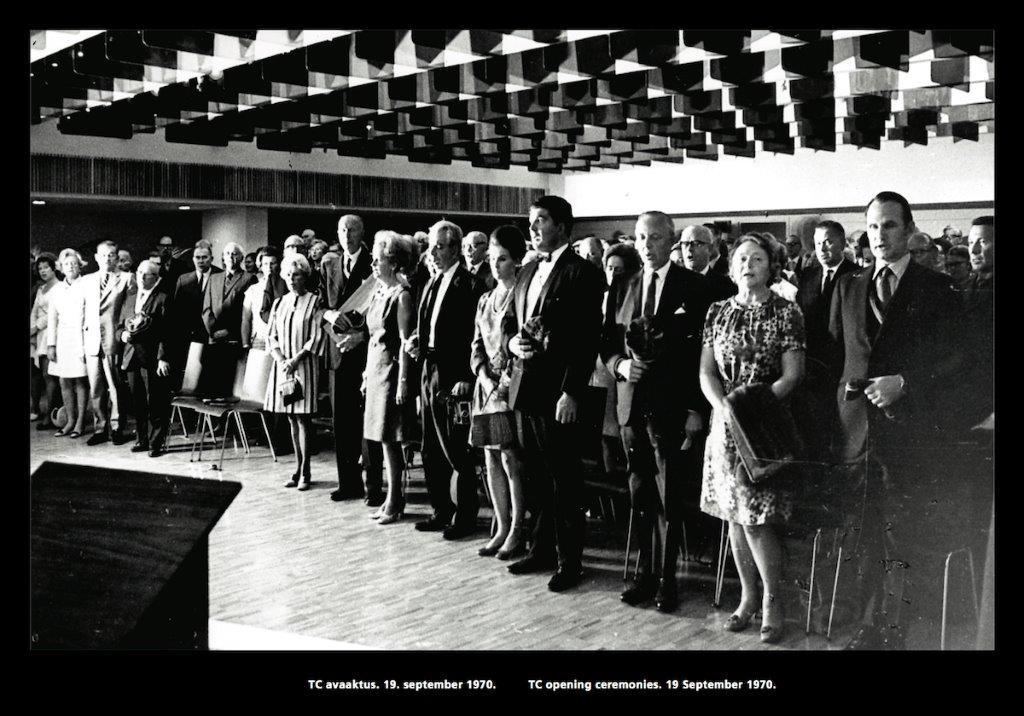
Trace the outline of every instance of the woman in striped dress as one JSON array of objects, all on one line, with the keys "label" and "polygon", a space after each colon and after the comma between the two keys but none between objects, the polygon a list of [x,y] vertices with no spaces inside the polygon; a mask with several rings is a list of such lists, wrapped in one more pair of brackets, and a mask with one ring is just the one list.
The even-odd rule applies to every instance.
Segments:
[{"label": "woman in striped dress", "polygon": [[[272,307],[268,322],[267,349],[276,364],[268,382],[264,406],[265,410],[288,415],[297,466],[296,472],[285,486],[307,491],[311,485],[310,462],[310,444],[312,436],[311,416],[316,412],[318,391],[317,380],[317,357],[321,352],[324,339],[321,324],[323,310],[319,295],[306,291],[311,269],[306,257],[296,254],[283,259],[281,274],[289,288],[289,293],[276,300]],[[286,406],[280,391],[280,385],[293,378],[301,385],[301,397]]]}]

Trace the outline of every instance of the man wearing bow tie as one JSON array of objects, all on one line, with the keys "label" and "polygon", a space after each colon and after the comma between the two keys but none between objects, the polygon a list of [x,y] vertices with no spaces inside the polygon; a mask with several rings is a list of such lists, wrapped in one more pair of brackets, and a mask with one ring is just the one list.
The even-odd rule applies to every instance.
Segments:
[{"label": "man wearing bow tie", "polygon": [[[617,377],[618,415],[627,456],[631,501],[638,514],[640,565],[636,582],[622,594],[622,600],[633,607],[653,598],[659,612],[673,612],[678,604],[676,572],[682,537],[684,493],[695,491],[699,500],[699,460],[685,460],[690,455],[680,447],[696,450],[706,419],[698,375],[703,323],[709,304],[718,296],[703,276],[669,261],[675,234],[672,219],[662,212],[646,212],[637,219],[635,237],[645,267],[625,283],[614,320],[604,323],[601,354],[610,372]],[[648,323],[661,333],[659,355],[637,355],[627,343],[627,333],[634,322]]]},{"label": "man wearing bow tie", "polygon": [[[942,409],[946,387],[961,363],[956,338],[957,298],[946,277],[911,261],[907,242],[916,229],[908,201],[896,192],[880,192],[866,207],[867,235],[876,264],[839,277],[831,305],[829,333],[836,346],[837,398],[841,440],[839,459],[851,463],[865,463],[864,482],[857,490],[867,504],[854,506],[857,514],[863,514],[861,568],[865,623],[846,648],[859,649],[896,649],[904,647],[905,627],[929,615],[921,609],[922,586],[941,578],[941,565],[936,574],[932,560],[957,509],[948,504],[949,492],[942,465],[941,444],[951,436],[945,423],[949,412]],[[866,379],[868,386],[847,396],[847,386]],[[884,589],[886,580],[896,579]]]},{"label": "man wearing bow tie", "polygon": [[[529,217],[531,238],[541,258],[526,265],[518,275],[507,319],[515,333],[507,345],[515,358],[509,396],[510,405],[519,415],[522,433],[519,437],[527,458],[534,527],[531,549],[527,557],[508,566],[513,574],[556,570],[547,587],[555,592],[573,588],[583,579],[582,560],[584,529],[582,468],[580,462],[580,415],[598,352],[605,282],[601,271],[569,248],[573,221],[571,205],[559,196],[543,196],[532,203]],[[549,336],[544,346],[521,333],[522,328],[533,318],[538,316]]]},{"label": "man wearing bow tie", "polygon": [[126,394],[123,375],[121,371],[115,324],[129,284],[128,275],[117,271],[118,249],[113,241],[103,241],[98,245],[95,257],[99,270],[82,278],[85,302],[84,340],[88,374],[96,426],[94,433],[87,441],[87,445],[97,445],[110,440],[119,445],[129,440],[123,431],[121,407],[123,398]]}]

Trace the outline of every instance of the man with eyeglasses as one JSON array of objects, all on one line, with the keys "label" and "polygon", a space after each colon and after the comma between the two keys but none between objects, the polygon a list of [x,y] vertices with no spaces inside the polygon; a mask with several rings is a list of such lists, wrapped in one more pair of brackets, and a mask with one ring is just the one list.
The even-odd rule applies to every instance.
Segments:
[{"label": "man with eyeglasses", "polygon": [[963,246],[956,245],[951,247],[947,253],[944,271],[953,280],[955,287],[962,287],[971,275],[971,263],[969,250]]},{"label": "man with eyeglasses", "polygon": [[923,232],[917,232],[912,235],[908,241],[908,250],[912,261],[926,268],[935,269],[935,257],[932,253],[933,248],[932,241],[929,235]]},{"label": "man with eyeglasses", "polygon": [[708,285],[712,301],[718,301],[736,294],[737,288],[727,274],[721,274],[713,270],[711,263],[714,246],[714,238],[712,232],[704,225],[689,225],[682,230],[679,245],[684,267],[702,275],[708,279]]}]

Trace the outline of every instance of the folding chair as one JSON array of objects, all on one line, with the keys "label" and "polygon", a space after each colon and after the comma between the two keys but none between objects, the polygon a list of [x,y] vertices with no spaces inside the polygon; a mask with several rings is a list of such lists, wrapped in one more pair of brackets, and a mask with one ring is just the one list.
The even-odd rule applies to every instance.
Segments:
[{"label": "folding chair", "polygon": [[[196,411],[199,415],[190,454],[190,462],[202,459],[203,444],[208,430],[215,447],[216,437],[213,423],[214,419],[225,419],[224,428],[221,445],[221,456],[219,465],[214,465],[213,469],[218,470],[222,469],[224,451],[231,421],[226,419],[232,413],[238,400],[237,396],[242,390],[244,383],[247,361],[240,360],[236,366],[235,377],[232,392],[233,398],[226,402],[219,401],[211,402],[201,398],[185,396],[177,398],[173,401],[181,407]],[[198,458],[193,457],[198,446]],[[242,442],[247,451],[247,443]],[[240,431],[238,439],[242,440]]]},{"label": "folding chair", "polygon": [[177,416],[183,431],[183,437],[189,439],[189,433],[183,417],[182,408],[189,408],[187,404],[179,402],[179,398],[193,397],[197,388],[202,365],[201,361],[204,344],[197,342],[190,343],[181,389],[172,397],[172,410],[170,418],[170,426],[174,425],[175,416]]},{"label": "folding chair", "polygon": [[[267,352],[259,349],[251,349],[247,357],[241,384],[236,392],[239,400],[230,406],[229,417],[233,417],[246,455],[250,453],[248,441],[241,415],[246,414],[255,414],[259,415],[273,460],[277,461],[276,455],[263,412],[262,412],[267,385],[269,381],[270,373],[274,368],[273,360]],[[226,442],[227,428],[226,425],[224,438]],[[222,440],[222,464],[224,444]]]}]

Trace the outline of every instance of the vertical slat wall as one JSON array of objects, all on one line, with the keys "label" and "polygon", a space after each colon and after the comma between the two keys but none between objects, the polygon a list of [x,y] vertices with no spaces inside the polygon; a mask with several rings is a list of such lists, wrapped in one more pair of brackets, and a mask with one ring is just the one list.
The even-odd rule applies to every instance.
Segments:
[{"label": "vertical slat wall", "polygon": [[389,209],[472,212],[510,215],[526,213],[532,200],[543,193],[541,189],[382,177],[374,177],[240,167],[107,158],[88,158],[34,153],[31,158],[31,191],[46,193],[220,201],[302,206],[338,206]]}]

